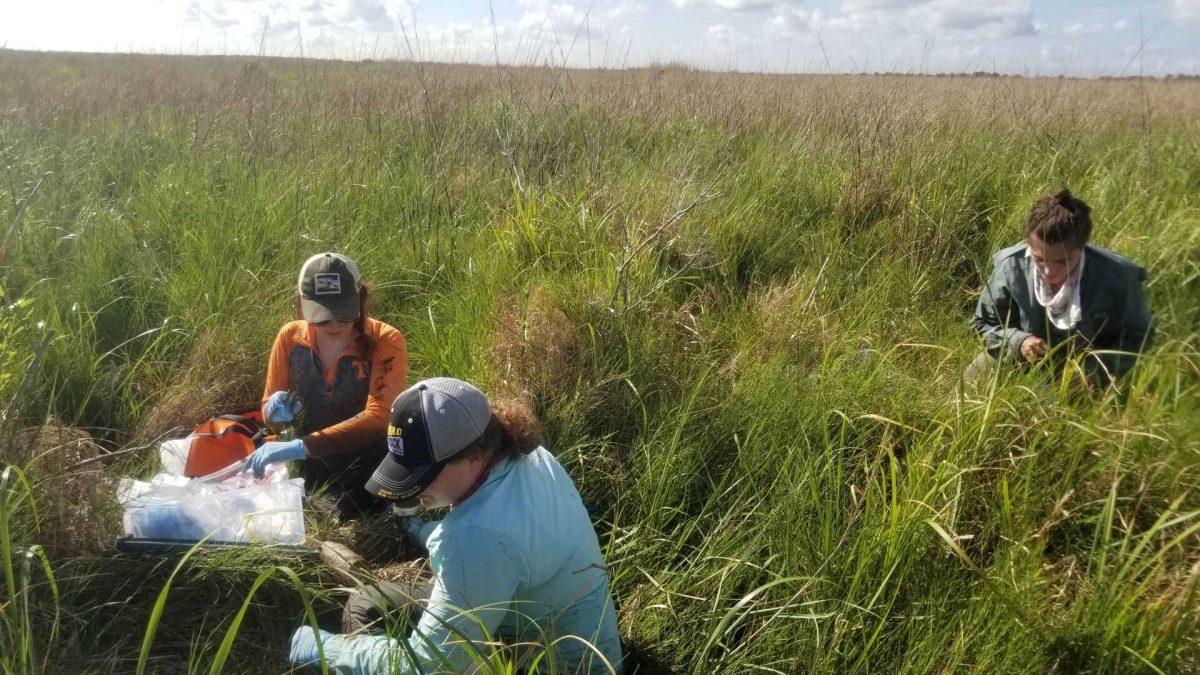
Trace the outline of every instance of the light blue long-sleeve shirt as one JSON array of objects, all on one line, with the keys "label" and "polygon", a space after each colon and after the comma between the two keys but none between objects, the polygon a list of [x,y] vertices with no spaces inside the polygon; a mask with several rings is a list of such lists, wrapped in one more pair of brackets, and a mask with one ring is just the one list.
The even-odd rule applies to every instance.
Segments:
[{"label": "light blue long-sleeve shirt", "polygon": [[423,531],[436,579],[430,603],[406,645],[386,636],[334,636],[324,644],[332,669],[339,673],[436,673],[469,671],[473,667],[472,650],[482,658],[489,652],[484,640],[550,645],[560,673],[606,673],[621,670],[621,651],[607,573],[593,526],[575,486],[559,462],[542,447],[527,455],[497,464],[481,487],[442,520]]}]

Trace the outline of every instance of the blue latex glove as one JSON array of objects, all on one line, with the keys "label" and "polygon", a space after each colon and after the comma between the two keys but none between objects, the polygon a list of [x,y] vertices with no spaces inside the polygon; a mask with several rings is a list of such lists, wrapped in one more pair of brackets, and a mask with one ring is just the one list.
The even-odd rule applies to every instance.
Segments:
[{"label": "blue latex glove", "polygon": [[265,407],[265,413],[266,421],[273,425],[285,425],[291,423],[302,408],[301,401],[287,391],[275,391],[267,400]]},{"label": "blue latex glove", "polygon": [[426,521],[418,515],[412,515],[401,518],[402,528],[411,536],[420,541],[422,528],[426,525]]},{"label": "blue latex glove", "polygon": [[434,529],[439,525],[438,521],[427,521],[419,516],[413,515],[401,517],[401,526],[410,537],[422,547],[427,547],[428,540]]},{"label": "blue latex glove", "polygon": [[301,438],[296,440],[283,442],[275,441],[265,443],[257,449],[246,459],[242,468],[242,473],[253,471],[255,479],[262,479],[267,464],[296,460],[303,460],[306,456],[306,449]]},{"label": "blue latex glove", "polygon": [[[318,650],[318,641],[311,626],[306,625],[298,628],[292,634],[290,641],[289,662],[295,666],[302,666],[316,662],[320,657]],[[320,641],[325,650],[326,662],[332,661],[332,657],[329,646],[325,646],[329,638],[333,636],[331,632],[319,629]]]}]

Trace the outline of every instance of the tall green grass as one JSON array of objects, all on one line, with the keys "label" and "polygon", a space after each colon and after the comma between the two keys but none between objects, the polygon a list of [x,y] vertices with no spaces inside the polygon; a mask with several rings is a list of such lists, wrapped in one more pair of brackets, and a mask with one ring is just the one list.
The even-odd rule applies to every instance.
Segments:
[{"label": "tall green grass", "polygon": [[[373,288],[374,312],[407,336],[413,377],[450,374],[535,401],[553,449],[578,483],[602,537],[631,665],[643,672],[953,671],[1182,672],[1200,668],[1196,587],[1200,581],[1200,352],[1195,338],[1200,314],[1200,87],[1190,82],[718,75],[669,68],[603,72],[205,58],[66,56],[0,52],[0,224],[9,248],[0,263],[0,402],[7,406],[0,451],[29,481],[4,485],[4,668],[87,670],[285,670],[286,636],[309,617],[334,628],[341,584],[323,568],[267,552],[158,561],[125,558],[103,548],[22,558],[64,521],[37,517],[81,478],[32,451],[21,430],[49,423],[88,428],[106,452],[148,444],[162,430],[256,401],[272,335],[290,315],[295,269],[309,253],[334,248],[355,257]],[[1096,241],[1144,263],[1160,338],[1121,391],[1076,401],[1042,373],[1001,373],[980,391],[963,390],[959,375],[980,346],[965,322],[994,250],[1020,239],[1022,217],[1039,194],[1065,184],[1095,207]],[[150,449],[115,456],[104,469],[108,477],[149,470]]]}]

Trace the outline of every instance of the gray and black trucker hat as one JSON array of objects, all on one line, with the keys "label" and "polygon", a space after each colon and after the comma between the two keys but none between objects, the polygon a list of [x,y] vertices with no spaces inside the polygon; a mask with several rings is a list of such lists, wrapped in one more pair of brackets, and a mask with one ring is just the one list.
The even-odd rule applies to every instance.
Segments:
[{"label": "gray and black trucker hat", "polygon": [[361,280],[357,266],[346,256],[330,252],[313,255],[302,266],[298,280],[302,315],[308,322],[317,323],[330,320],[351,321],[359,317]]},{"label": "gray and black trucker hat", "polygon": [[453,378],[439,377],[420,381],[397,396],[391,407],[387,441],[388,453],[364,487],[370,492],[385,499],[408,500],[420,494],[437,476],[447,462],[482,436],[491,418],[490,405],[482,391],[470,384]]}]

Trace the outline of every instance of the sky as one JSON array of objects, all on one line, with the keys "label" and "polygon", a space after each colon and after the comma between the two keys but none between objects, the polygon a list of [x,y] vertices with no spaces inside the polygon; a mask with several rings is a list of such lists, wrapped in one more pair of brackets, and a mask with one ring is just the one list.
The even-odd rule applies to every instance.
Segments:
[{"label": "sky", "polygon": [[360,59],[417,58],[424,60],[585,67],[630,67],[672,62],[717,70],[789,72],[995,72],[1030,75],[1100,76],[1185,74],[1200,75],[1200,0],[571,0],[95,0],[0,0],[0,47],[33,50],[191,54],[263,54],[275,56]]}]

